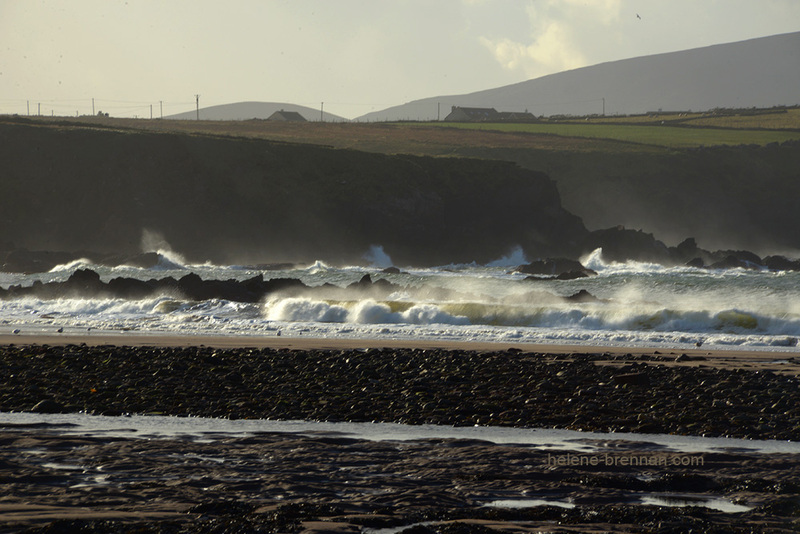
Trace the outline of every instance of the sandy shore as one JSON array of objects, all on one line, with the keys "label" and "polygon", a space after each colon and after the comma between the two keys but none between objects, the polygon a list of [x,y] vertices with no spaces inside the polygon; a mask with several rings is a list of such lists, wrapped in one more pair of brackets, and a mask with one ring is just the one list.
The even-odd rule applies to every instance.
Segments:
[{"label": "sandy shore", "polygon": [[[652,444],[615,441],[598,443],[592,455],[467,440],[434,439],[411,442],[371,442],[332,436],[265,434],[200,441],[195,438],[148,439],[68,435],[52,425],[0,426],[0,532],[143,532],[330,532],[367,534],[372,529],[414,525],[417,533],[515,532],[794,532],[800,519],[800,456],[731,450],[698,454],[691,465]],[[480,424],[770,438],[800,440],[800,361],[791,353],[529,345],[288,338],[244,338],[94,334],[90,336],[0,336],[0,411],[84,412],[110,414],[130,412],[223,417],[373,421],[465,425]],[[726,511],[708,507],[715,501],[735,508]]]}]

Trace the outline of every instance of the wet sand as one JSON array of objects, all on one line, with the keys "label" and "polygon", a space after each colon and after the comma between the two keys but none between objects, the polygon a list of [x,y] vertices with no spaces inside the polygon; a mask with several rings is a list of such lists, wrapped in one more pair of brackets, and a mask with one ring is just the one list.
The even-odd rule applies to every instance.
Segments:
[{"label": "wet sand", "polygon": [[[43,532],[77,532],[77,526],[95,532],[155,529],[168,532],[347,532],[431,523],[424,532],[489,532],[485,528],[506,532],[688,532],[788,532],[795,528],[800,460],[794,455],[758,455],[736,452],[677,455],[620,442],[603,444],[596,454],[573,454],[471,440],[423,440],[408,442],[372,442],[338,437],[264,434],[246,438],[219,438],[212,442],[181,439],[92,438],[59,435],[56,428],[4,428],[0,434],[4,494],[0,499],[0,531],[11,532],[26,527],[41,527]],[[692,507],[646,506],[647,498],[667,503],[697,505]],[[670,465],[701,460],[703,465]],[[717,504],[729,511],[702,507]],[[51,525],[58,520],[61,531]]]},{"label": "wet sand", "polygon": [[[17,532],[29,528],[50,532],[346,532],[424,523],[417,532],[793,532],[800,524],[800,454],[757,454],[739,450],[683,455],[643,443],[617,442],[596,443],[597,452],[580,454],[479,441],[439,439],[408,442],[373,442],[327,435],[263,434],[247,437],[149,439],[67,435],[56,427],[3,425],[0,436],[0,532]],[[13,346],[0,345],[0,411],[31,410],[40,400],[52,400],[52,411],[129,412],[182,415],[485,424],[743,436],[800,440],[798,361],[791,353],[682,351],[573,347],[272,338],[150,337],[135,335],[12,337]],[[741,507],[727,512],[707,507],[715,502]],[[662,504],[698,504],[678,507],[647,504],[654,497]],[[494,501],[507,501],[504,507],[486,506]]]}]

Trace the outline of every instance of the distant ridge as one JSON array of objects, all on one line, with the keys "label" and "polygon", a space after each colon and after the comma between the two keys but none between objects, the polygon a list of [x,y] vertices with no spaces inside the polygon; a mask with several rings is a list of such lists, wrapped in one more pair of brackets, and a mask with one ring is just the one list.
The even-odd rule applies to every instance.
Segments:
[{"label": "distant ridge", "polygon": [[639,114],[661,109],[665,111],[703,111],[715,108],[748,108],[800,104],[800,31],[738,42],[609,62],[550,75],[515,84],[468,94],[432,97],[360,116],[356,121],[430,120],[443,119],[450,111],[452,106],[493,107],[499,111],[528,111],[538,116],[602,114],[604,105],[606,114]]},{"label": "distant ridge", "polygon": [[[300,113],[307,121],[320,121],[320,110],[298,105],[286,103],[262,102],[241,102],[200,108],[200,120],[235,120],[268,119],[274,112],[283,110]],[[165,119],[188,120],[193,120],[197,118],[197,110],[168,116]],[[349,120],[334,114],[324,112],[323,118],[327,122],[339,122]]]}]

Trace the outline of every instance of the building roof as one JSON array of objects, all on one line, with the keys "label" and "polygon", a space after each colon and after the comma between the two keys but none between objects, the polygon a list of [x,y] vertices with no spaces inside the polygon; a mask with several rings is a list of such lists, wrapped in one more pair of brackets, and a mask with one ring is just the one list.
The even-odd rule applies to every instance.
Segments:
[{"label": "building roof", "polygon": [[291,111],[280,110],[273,113],[267,120],[274,121],[287,121],[302,122],[306,122],[306,120],[300,113]]},{"label": "building roof", "polygon": [[444,121],[485,121],[494,120],[497,118],[498,112],[493,108],[475,108],[452,106],[451,113],[445,117]]},{"label": "building roof", "polygon": [[535,116],[527,111],[523,112],[499,112],[493,108],[474,108],[453,106],[451,113],[443,120],[453,122],[498,122],[503,121],[510,122],[514,121],[523,122],[536,120]]}]

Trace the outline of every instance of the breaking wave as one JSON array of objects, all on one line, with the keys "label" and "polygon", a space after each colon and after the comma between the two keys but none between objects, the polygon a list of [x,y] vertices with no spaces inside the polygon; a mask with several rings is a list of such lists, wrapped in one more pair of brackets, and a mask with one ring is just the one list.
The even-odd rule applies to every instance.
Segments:
[{"label": "breaking wave", "polygon": [[415,304],[408,306],[396,303],[377,302],[371,299],[351,302],[331,302],[300,298],[288,298],[269,301],[265,305],[265,315],[268,320],[294,322],[323,322],[369,324],[397,324],[402,323],[420,325],[438,324],[461,325],[471,324],[466,317],[450,314],[433,304]]},{"label": "breaking wave", "polygon": [[[192,271],[205,279],[244,279],[261,274],[265,278],[298,278],[310,288],[309,293],[273,295],[265,302],[247,305],[223,300],[187,301],[177,294],[142,300],[88,298],[43,300],[24,298],[3,300],[0,316],[0,333],[30,326],[41,329],[78,328],[187,332],[221,335],[266,335],[282,330],[285,335],[396,337],[484,341],[599,343],[736,345],[795,348],[800,338],[800,273],[733,270],[721,271],[656,265],[641,262],[607,263],[598,248],[582,260],[599,275],[571,281],[536,281],[509,270],[508,266],[524,262],[524,254],[518,249],[490,265],[464,265],[433,268],[406,268],[399,272],[384,272],[379,265],[390,260],[375,246],[373,266],[336,266],[322,262],[272,271],[239,266],[189,265],[181,257],[159,250],[158,264],[150,268],[96,266],[88,258],[60,265],[48,273],[26,274],[2,273],[0,281],[4,286],[66,280],[77,268],[95,269],[104,281],[122,275],[145,280],[160,276],[180,277]],[[385,278],[397,287],[390,293],[357,290],[341,291],[368,274],[374,282]],[[595,300],[578,302],[564,298],[586,290]]]}]

